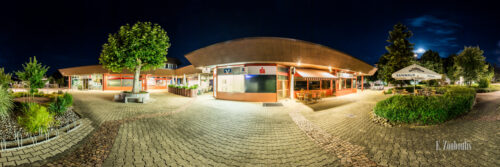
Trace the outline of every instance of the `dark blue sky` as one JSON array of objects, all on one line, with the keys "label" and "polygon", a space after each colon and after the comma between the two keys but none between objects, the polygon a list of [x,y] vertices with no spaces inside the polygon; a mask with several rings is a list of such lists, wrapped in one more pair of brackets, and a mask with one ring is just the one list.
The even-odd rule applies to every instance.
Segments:
[{"label": "dark blue sky", "polygon": [[498,5],[491,2],[476,1],[465,3],[449,1],[296,1],[289,0],[215,1],[186,0],[166,1],[134,1],[120,0],[106,1],[89,1],[65,1],[3,2],[0,6],[0,66],[5,67],[8,71],[19,70],[23,62],[27,61],[29,57],[34,56],[51,67],[51,72],[57,69],[75,66],[97,64],[102,44],[106,42],[107,34],[116,32],[121,25],[138,21],[149,21],[160,24],[167,32],[171,40],[171,47],[167,56],[180,58],[184,63],[188,63],[184,58],[185,54],[208,45],[237,38],[257,36],[270,36],[294,38],[321,44],[347,53],[371,64],[375,64],[380,56],[384,53],[388,32],[396,22],[403,22],[415,33],[411,40],[419,48],[436,50],[444,57],[461,50],[465,46],[481,46],[489,62],[500,64],[500,34],[498,29],[500,25]]}]

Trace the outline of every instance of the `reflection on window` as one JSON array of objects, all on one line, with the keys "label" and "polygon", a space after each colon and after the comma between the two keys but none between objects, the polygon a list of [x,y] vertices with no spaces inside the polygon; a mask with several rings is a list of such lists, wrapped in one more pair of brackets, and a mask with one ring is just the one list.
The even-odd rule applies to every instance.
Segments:
[{"label": "reflection on window", "polygon": [[254,93],[275,93],[276,91],[276,75],[245,75],[245,92]]},{"label": "reflection on window", "polygon": [[294,90],[298,91],[301,90],[307,90],[307,81],[296,81],[294,86]]},{"label": "reflection on window", "polygon": [[321,83],[322,81],[321,85],[322,89],[330,89],[330,80],[322,80]]},{"label": "reflection on window", "polygon": [[320,88],[320,81],[309,81],[309,90],[319,90]]},{"label": "reflection on window", "polygon": [[121,85],[121,79],[108,79],[107,84],[107,86],[116,87],[120,87]]},{"label": "reflection on window", "polygon": [[216,91],[223,92],[236,92],[243,93],[245,89],[244,81],[244,75],[219,75],[217,80],[217,84],[218,90]]}]

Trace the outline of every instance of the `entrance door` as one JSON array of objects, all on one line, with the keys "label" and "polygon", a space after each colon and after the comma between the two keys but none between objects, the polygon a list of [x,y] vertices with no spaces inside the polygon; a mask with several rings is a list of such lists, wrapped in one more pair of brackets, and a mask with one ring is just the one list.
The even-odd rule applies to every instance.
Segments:
[{"label": "entrance door", "polygon": [[89,79],[83,79],[83,83],[82,88],[84,90],[88,90],[89,86]]}]

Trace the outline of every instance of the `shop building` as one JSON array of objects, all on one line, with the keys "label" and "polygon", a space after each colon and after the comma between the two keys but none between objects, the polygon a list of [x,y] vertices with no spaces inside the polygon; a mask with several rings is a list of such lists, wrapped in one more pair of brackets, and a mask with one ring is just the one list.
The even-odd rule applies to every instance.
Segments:
[{"label": "shop building", "polygon": [[273,102],[287,98],[294,98],[299,91],[322,91],[328,96],[339,96],[357,92],[357,79],[363,80],[365,76],[373,75],[377,69],[362,61],[349,55],[322,45],[294,39],[270,37],[254,37],[233,40],[214,44],[194,51],[185,56],[195,68],[202,69],[202,73],[213,73],[213,94],[215,98],[220,99],[246,101]]},{"label": "shop building", "polygon": [[[295,39],[271,37],[254,37],[233,40],[214,44],[194,51],[185,55],[192,65],[176,68],[179,64],[175,58],[168,58],[165,68],[141,72],[141,86],[143,90],[156,89],[166,89],[169,84],[184,84],[191,85],[198,84],[202,90],[213,92],[213,96],[218,99],[245,101],[268,102],[275,102],[281,99],[294,98],[300,91],[317,92],[323,92],[327,96],[340,96],[357,92],[357,85],[358,79],[362,83],[365,76],[373,75],[377,69],[369,64],[347,54],[325,46]],[[61,74],[70,78],[70,89],[123,90],[131,90],[133,77],[132,72],[112,73],[98,65],[60,69]],[[363,90],[363,83],[360,89]]]}]

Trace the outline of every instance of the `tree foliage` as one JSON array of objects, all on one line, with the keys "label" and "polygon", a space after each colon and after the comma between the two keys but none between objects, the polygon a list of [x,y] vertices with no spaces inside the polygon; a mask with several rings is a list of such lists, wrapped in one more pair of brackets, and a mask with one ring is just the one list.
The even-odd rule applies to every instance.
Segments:
[{"label": "tree foliage", "polygon": [[153,70],[163,65],[167,61],[166,57],[169,46],[170,48],[169,38],[166,32],[157,24],[153,24],[149,22],[138,22],[132,26],[128,24],[121,26],[118,32],[113,34],[110,34],[108,38],[108,42],[104,44],[99,60],[104,67],[114,72],[120,72],[124,69],[135,71],[133,92],[138,93],[140,89],[139,86],[139,76],[141,70]]},{"label": "tree foliage", "polygon": [[7,73],[6,74],[4,68],[0,68],[0,86],[1,86],[7,89],[12,81],[11,78],[11,74]]},{"label": "tree foliage", "polygon": [[483,51],[478,47],[464,47],[463,51],[459,53],[459,55],[454,58],[454,65],[456,70],[454,74],[458,77],[462,76],[466,82],[470,85],[472,80],[473,81],[478,81],[488,70],[488,66],[486,63],[485,58],[483,55],[484,51]]},{"label": "tree foliage", "polygon": [[377,66],[379,68],[378,72],[378,78],[390,83],[396,84],[400,84],[403,82],[393,79],[391,75],[395,72],[414,63],[413,52],[412,52],[414,44],[409,42],[409,38],[413,35],[411,31],[404,25],[400,23],[393,26],[393,30],[389,32],[389,36],[387,42],[390,44],[384,48],[388,51],[379,59]]},{"label": "tree foliage", "polygon": [[451,83],[453,83],[459,79],[459,77],[455,74],[456,70],[456,65],[455,67],[454,63],[455,65],[454,60],[457,55],[456,54],[452,54],[445,58],[444,57],[443,64],[443,68],[444,72],[449,79],[450,79]]},{"label": "tree foliage", "polygon": [[37,93],[39,88],[43,88],[46,82],[42,80],[44,78],[47,71],[48,71],[49,67],[43,65],[37,61],[36,57],[32,57],[34,58],[30,58],[30,61],[24,64],[23,67],[24,71],[20,71],[16,72],[16,74],[19,78],[20,79],[27,82],[30,89],[30,93]]},{"label": "tree foliage", "polygon": [[422,66],[433,71],[441,74],[444,70],[443,69],[443,61],[441,57],[440,58],[439,53],[431,50],[429,50],[424,53],[419,61]]}]

